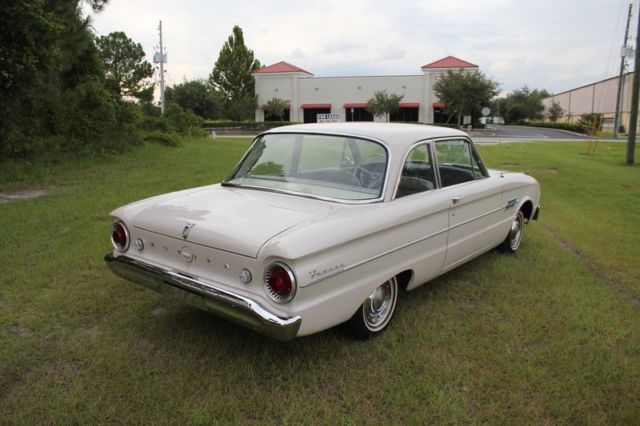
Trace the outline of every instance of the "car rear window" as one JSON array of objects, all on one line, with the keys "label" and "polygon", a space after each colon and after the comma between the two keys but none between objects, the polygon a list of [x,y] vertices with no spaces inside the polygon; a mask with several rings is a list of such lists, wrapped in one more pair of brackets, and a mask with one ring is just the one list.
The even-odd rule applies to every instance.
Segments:
[{"label": "car rear window", "polygon": [[380,143],[369,140],[342,136],[310,134],[267,134],[256,140],[248,152],[232,174],[224,183],[230,185],[280,191],[322,198],[350,201],[377,200],[382,196],[387,167],[388,155],[386,148]]}]

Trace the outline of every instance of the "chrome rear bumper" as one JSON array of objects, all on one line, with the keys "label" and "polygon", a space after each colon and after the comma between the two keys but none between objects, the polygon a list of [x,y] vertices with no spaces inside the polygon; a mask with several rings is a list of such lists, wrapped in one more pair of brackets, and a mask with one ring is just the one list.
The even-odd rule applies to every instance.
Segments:
[{"label": "chrome rear bumper", "polygon": [[297,315],[290,317],[281,317],[269,311],[259,303],[246,297],[201,282],[189,277],[142,262],[125,256],[114,256],[110,253],[105,256],[105,260],[109,268],[117,275],[136,284],[173,296],[197,307],[256,331],[267,336],[283,341],[289,341],[296,337],[301,323],[301,317]]}]

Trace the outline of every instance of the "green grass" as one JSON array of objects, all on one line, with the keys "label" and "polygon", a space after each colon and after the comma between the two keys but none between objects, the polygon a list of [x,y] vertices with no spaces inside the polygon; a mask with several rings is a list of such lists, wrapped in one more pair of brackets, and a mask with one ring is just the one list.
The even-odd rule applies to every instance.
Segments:
[{"label": "green grass", "polygon": [[633,424],[640,416],[640,272],[636,258],[640,250],[640,168],[623,166],[624,144],[600,144],[595,155],[585,156],[586,143],[530,143],[483,146],[481,150],[490,167],[527,171],[540,180],[543,192],[541,220],[527,227],[524,246],[515,257],[492,252],[402,297],[399,308],[387,332],[368,342],[353,341],[339,328],[281,344],[160,295],[119,280],[107,270],[101,257],[110,249],[108,212],[124,203],[163,192],[220,181],[245,150],[250,140],[222,138],[183,141],[183,147],[144,146],[125,155],[81,160],[52,167],[7,165],[0,168],[0,188],[45,187],[52,191],[45,197],[0,205],[0,257],[3,263],[0,279],[0,423],[34,424],[51,423],[158,423],[163,424],[260,423],[362,423]]}]

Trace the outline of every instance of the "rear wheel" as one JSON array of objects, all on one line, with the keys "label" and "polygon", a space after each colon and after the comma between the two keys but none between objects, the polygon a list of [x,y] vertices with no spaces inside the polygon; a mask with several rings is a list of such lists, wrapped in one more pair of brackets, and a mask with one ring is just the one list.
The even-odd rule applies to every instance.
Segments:
[{"label": "rear wheel", "polygon": [[382,332],[388,325],[392,317],[396,307],[398,295],[398,284],[397,279],[393,277],[378,287],[368,296],[360,307],[347,323],[350,332],[356,337],[362,339],[367,339],[378,333]]},{"label": "rear wheel", "polygon": [[509,252],[514,253],[518,250],[521,245],[523,237],[524,229],[524,224],[525,224],[523,212],[520,210],[516,215],[511,225],[511,227],[507,236],[500,246],[501,251]]}]

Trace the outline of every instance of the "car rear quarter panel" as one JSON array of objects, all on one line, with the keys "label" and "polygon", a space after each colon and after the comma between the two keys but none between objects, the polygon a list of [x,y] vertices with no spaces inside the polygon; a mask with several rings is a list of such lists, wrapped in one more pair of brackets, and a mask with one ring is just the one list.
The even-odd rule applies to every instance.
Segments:
[{"label": "car rear quarter panel", "polygon": [[270,260],[282,259],[293,266],[297,276],[299,289],[296,296],[287,308],[303,317],[300,334],[308,334],[336,325],[349,319],[367,297],[378,286],[399,273],[409,269],[414,271],[414,281],[422,283],[438,275],[441,271],[446,251],[449,198],[439,190],[426,194],[418,194],[387,203],[381,203],[365,206],[347,206],[315,223],[291,229],[266,244],[260,253],[265,257],[264,264],[268,264]]}]

